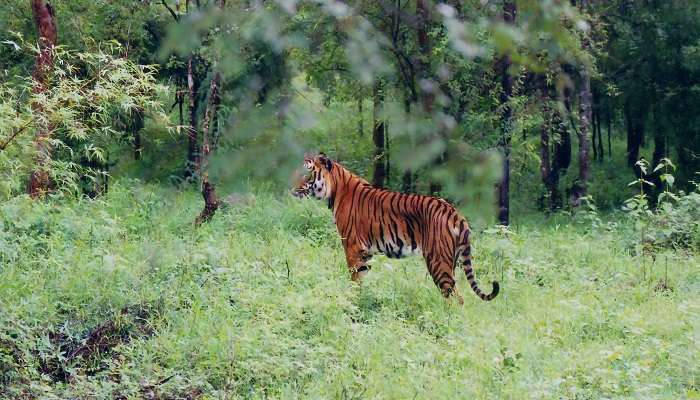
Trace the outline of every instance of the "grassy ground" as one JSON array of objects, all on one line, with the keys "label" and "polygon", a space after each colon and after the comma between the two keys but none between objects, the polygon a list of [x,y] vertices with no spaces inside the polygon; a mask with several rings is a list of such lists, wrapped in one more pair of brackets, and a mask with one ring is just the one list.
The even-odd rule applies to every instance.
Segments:
[{"label": "grassy ground", "polygon": [[210,224],[195,230],[191,224],[201,207],[198,195],[122,181],[101,200],[36,203],[19,197],[0,205],[0,398],[467,398],[502,399],[699,398],[700,383],[700,255],[677,252],[658,253],[655,259],[635,255],[635,241],[623,222],[572,222],[562,216],[543,221],[520,222],[508,240],[492,232],[476,232],[474,253],[477,278],[486,289],[490,280],[500,280],[502,291],[497,299],[485,304],[470,293],[463,273],[457,282],[465,298],[464,307],[443,301],[419,259],[391,260],[379,257],[361,288],[349,282],[339,241],[328,211],[319,203],[258,194],[254,204],[221,211]]}]

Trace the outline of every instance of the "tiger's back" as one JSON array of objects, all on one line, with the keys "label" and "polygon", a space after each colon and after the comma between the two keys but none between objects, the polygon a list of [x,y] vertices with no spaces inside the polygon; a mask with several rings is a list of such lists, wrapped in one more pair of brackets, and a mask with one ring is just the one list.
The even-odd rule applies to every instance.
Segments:
[{"label": "tiger's back", "polygon": [[342,237],[355,234],[365,250],[373,254],[382,253],[391,258],[401,258],[411,255],[422,255],[425,248],[429,251],[440,244],[434,240],[447,233],[454,237],[458,231],[469,227],[451,205],[444,200],[428,196],[399,193],[364,185],[358,187],[353,195],[355,206],[344,209],[340,208],[334,214],[339,231]]}]

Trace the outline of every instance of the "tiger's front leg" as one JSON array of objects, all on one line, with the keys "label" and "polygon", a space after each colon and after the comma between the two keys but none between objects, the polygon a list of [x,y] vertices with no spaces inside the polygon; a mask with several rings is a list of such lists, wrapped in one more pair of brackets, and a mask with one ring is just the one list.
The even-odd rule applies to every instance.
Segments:
[{"label": "tiger's front leg", "polygon": [[351,276],[351,280],[359,283],[368,272],[370,268],[367,263],[371,257],[369,253],[356,244],[344,244],[347,265]]}]

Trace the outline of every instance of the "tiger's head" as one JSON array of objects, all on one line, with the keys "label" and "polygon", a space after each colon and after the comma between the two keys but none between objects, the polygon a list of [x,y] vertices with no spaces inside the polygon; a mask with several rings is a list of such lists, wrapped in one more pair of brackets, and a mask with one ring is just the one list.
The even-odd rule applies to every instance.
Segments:
[{"label": "tiger's head", "polygon": [[302,198],[311,196],[317,199],[328,199],[331,197],[333,188],[333,181],[331,173],[334,167],[334,163],[323,152],[315,156],[306,156],[304,159],[304,173],[298,178],[292,193],[295,197]]}]

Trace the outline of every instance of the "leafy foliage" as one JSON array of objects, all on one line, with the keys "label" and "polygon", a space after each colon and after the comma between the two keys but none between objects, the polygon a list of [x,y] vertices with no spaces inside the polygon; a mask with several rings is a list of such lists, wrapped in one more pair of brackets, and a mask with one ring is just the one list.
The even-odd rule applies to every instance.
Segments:
[{"label": "leafy foliage", "polygon": [[[75,51],[60,47],[54,49],[55,66],[49,75],[45,91],[39,92],[33,89],[36,84],[30,77],[20,83],[14,82],[0,85],[0,107],[3,111],[0,126],[0,136],[3,146],[0,156],[0,192],[4,197],[21,192],[23,180],[33,166],[31,128],[39,121],[53,130],[50,142],[55,154],[48,169],[59,190],[74,193],[81,193],[81,179],[93,180],[106,171],[109,146],[120,141],[129,141],[128,133],[119,131],[113,122],[117,116],[148,112],[157,117],[163,106],[157,94],[163,90],[156,82],[156,66],[141,66],[117,55],[121,47],[115,42],[101,44],[92,52]],[[29,50],[23,43],[16,51]]]},{"label": "leafy foliage", "polygon": [[[480,283],[498,278],[505,289],[503,300],[485,305],[471,295],[463,273],[457,283],[467,301],[464,307],[444,302],[436,293],[420,257],[397,260],[378,258],[361,288],[349,283],[342,250],[328,211],[314,201],[302,202],[273,193],[257,192],[254,205],[231,207],[195,231],[190,223],[200,208],[195,193],[120,180],[99,200],[73,199],[39,203],[20,196],[0,205],[0,359],[0,396],[7,398],[35,397],[184,397],[194,394],[204,397],[343,397],[518,396],[528,392],[532,398],[586,397],[682,397],[697,390],[696,367],[700,352],[692,333],[699,317],[700,274],[697,255],[661,250],[656,259],[668,261],[667,274],[661,260],[651,272],[651,283],[639,271],[640,258],[626,250],[629,225],[621,219],[618,225],[590,229],[558,215],[553,222],[534,218],[503,235],[496,229],[474,233],[475,272]],[[108,346],[98,353],[72,358],[68,356],[76,344],[95,337],[99,327]],[[72,375],[66,382],[49,372],[60,366]],[[655,283],[666,276],[670,290],[656,292]],[[112,320],[115,330],[103,328]]]},{"label": "leafy foliage", "polygon": [[[256,1],[94,0],[53,1],[59,42],[45,88],[40,94],[31,76],[38,45],[30,7],[22,0],[0,1],[0,258],[0,398],[524,398],[693,398],[698,396],[700,273],[700,190],[693,182],[699,164],[700,5],[692,1],[594,1],[518,0],[514,24],[504,22],[504,1],[296,0]],[[505,288],[500,301],[456,307],[438,297],[420,259],[397,261],[379,258],[362,287],[350,285],[339,240],[328,212],[317,204],[294,201],[284,194],[304,152],[322,150],[362,176],[371,176],[379,158],[387,159],[386,186],[426,194],[435,188],[463,211],[473,229],[476,273],[480,283],[497,278]],[[212,135],[208,173],[224,202],[209,224],[191,226],[200,205],[184,171],[186,155],[196,156],[205,114]],[[44,202],[20,195],[37,156],[35,126],[51,126],[52,158],[47,168],[57,191]],[[494,183],[500,180],[504,142],[509,142],[513,225],[492,227]],[[578,182],[576,170],[591,157],[571,151],[589,139],[595,152],[587,194],[570,210],[566,204]],[[591,81],[591,139],[582,134],[581,85],[584,74]],[[221,107],[209,110],[213,77],[221,77]],[[383,124],[385,146],[375,158],[374,127]],[[545,168],[557,169],[553,191],[544,178]],[[503,79],[512,78],[512,93],[504,99]],[[457,286],[469,292],[462,275]],[[514,115],[503,122],[506,108]]]}]

